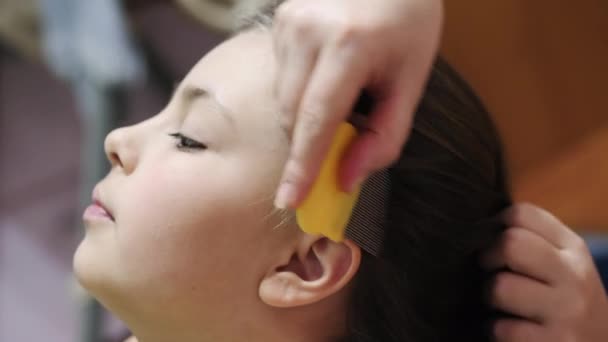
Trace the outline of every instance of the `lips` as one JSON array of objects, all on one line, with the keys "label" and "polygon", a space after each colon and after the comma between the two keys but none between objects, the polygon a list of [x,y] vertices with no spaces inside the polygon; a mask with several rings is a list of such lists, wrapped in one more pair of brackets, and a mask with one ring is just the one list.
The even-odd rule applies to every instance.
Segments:
[{"label": "lips", "polygon": [[110,211],[101,201],[97,200],[93,200],[93,205],[96,206],[103,211],[103,214],[107,216],[113,221],[114,221],[114,218],[111,212]]},{"label": "lips", "polygon": [[92,204],[86,208],[82,218],[86,221],[95,220],[107,220],[114,221],[114,217],[111,212],[108,208],[99,198],[99,192],[96,188],[93,193],[92,200]]}]

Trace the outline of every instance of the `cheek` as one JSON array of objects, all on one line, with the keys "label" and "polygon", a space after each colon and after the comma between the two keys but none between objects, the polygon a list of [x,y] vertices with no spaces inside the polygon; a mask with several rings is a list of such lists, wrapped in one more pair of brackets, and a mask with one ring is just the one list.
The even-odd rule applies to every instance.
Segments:
[{"label": "cheek", "polygon": [[170,167],[168,163],[134,175],[125,186],[117,222],[118,259],[123,261],[123,272],[132,280],[136,279],[143,287],[150,283],[167,284],[166,290],[173,292],[181,288],[203,283],[207,289],[214,286],[213,280],[226,280],[237,265],[244,265],[249,255],[245,250],[259,237],[265,211],[270,210],[264,202],[255,205],[254,200],[261,197],[262,189],[251,186],[243,176],[238,167],[217,163],[214,168],[194,168],[210,170],[204,173],[195,172],[177,167]]}]

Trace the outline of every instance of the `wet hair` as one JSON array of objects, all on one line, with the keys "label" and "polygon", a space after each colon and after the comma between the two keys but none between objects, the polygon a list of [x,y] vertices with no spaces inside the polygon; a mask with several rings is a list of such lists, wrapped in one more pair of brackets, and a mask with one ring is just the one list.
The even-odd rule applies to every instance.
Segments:
[{"label": "wet hair", "polygon": [[[423,96],[417,108],[413,128],[399,158],[389,169],[391,186],[387,210],[383,251],[378,257],[363,253],[361,264],[354,281],[347,315],[348,321],[346,336],[337,337],[338,341],[361,342],[375,341],[390,342],[466,341],[471,342],[491,340],[485,328],[491,315],[483,299],[485,274],[478,264],[478,253],[495,243],[505,228],[496,216],[511,203],[502,149],[498,134],[484,106],[469,86],[441,57],[435,61]],[[279,1],[274,2],[244,22],[240,32],[257,27],[269,27]]]}]

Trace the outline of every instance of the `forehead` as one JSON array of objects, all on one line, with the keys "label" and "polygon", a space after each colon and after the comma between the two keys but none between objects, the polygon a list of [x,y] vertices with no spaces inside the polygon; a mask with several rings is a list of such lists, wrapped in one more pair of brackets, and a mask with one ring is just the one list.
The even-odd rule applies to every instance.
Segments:
[{"label": "forehead", "polygon": [[273,104],[274,100],[273,91],[276,63],[272,48],[272,40],[270,34],[262,31],[253,31],[240,34],[222,43],[212,50],[197,63],[184,80],[184,84],[202,87],[211,90],[225,106],[237,112],[241,112],[245,109],[249,112],[266,111],[270,108],[274,108]]}]

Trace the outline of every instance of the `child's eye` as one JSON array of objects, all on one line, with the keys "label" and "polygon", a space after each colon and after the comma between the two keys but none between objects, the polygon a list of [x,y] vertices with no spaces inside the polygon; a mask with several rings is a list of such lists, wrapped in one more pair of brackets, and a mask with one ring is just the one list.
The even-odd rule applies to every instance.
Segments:
[{"label": "child's eye", "polygon": [[180,133],[173,133],[168,135],[176,139],[177,139],[178,143],[177,144],[177,148],[181,149],[198,150],[203,150],[207,148],[208,147],[204,144],[187,137]]}]

